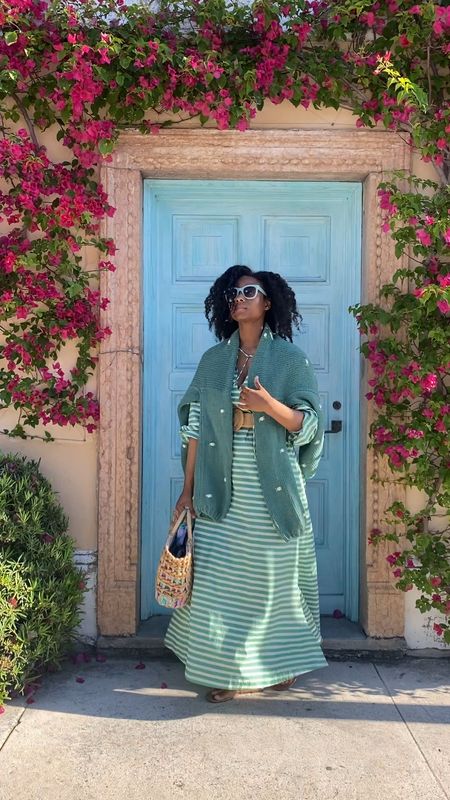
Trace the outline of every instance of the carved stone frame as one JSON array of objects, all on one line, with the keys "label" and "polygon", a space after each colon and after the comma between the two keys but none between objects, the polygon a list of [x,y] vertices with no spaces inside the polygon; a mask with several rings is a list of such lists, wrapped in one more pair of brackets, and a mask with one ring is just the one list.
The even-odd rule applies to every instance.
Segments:
[{"label": "carved stone frame", "polygon": [[[139,625],[140,556],[141,346],[142,198],[143,178],[310,180],[359,181],[363,183],[363,302],[377,301],[380,286],[391,277],[397,262],[391,237],[381,234],[377,185],[391,169],[410,169],[410,150],[400,137],[390,132],[363,130],[252,130],[245,133],[204,129],[168,129],[154,138],[131,132],[121,136],[110,163],[102,167],[101,181],[117,213],[105,223],[103,233],[113,238],[117,246],[117,271],[101,273],[101,292],[112,300],[102,315],[102,323],[112,328],[112,336],[101,345],[99,364],[99,392],[102,411],[99,434],[98,517],[98,625],[100,635],[134,635]],[[393,499],[392,490],[371,479],[372,473],[380,477],[385,467],[366,445],[371,409],[362,414],[361,461],[366,476],[362,484],[360,623],[369,636],[384,637],[403,635],[404,595],[393,587],[385,559],[387,548],[380,546],[376,552],[367,546],[368,531],[378,525],[384,507]],[[362,363],[361,399],[367,389]],[[401,497],[401,491],[395,488],[396,497]]]}]

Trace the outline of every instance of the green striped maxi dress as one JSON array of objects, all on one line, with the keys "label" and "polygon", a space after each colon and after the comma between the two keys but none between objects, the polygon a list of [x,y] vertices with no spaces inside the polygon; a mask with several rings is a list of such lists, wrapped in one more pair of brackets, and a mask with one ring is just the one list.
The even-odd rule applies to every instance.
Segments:
[{"label": "green striped maxi dress", "polygon": [[[185,678],[192,683],[225,689],[262,688],[328,665],[322,650],[315,545],[303,478],[294,445],[306,444],[314,437],[318,418],[308,403],[294,407],[306,411],[302,429],[297,432],[286,432],[286,451],[291,461],[308,524],[299,537],[285,542],[274,527],[261,489],[254,450],[254,431],[244,428],[233,432],[232,497],[228,512],[222,520],[215,521],[203,515],[196,516],[194,529],[194,582],[189,604],[174,611],[163,642],[185,665]],[[198,438],[200,402],[191,402],[188,423],[179,430],[183,443],[187,444],[188,438]],[[231,401],[237,404],[240,392],[235,372]]]}]

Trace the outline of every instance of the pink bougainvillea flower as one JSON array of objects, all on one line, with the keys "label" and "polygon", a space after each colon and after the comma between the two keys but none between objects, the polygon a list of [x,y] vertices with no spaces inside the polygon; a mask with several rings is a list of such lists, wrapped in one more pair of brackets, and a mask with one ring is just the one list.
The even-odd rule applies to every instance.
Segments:
[{"label": "pink bougainvillea flower", "polygon": [[435,20],[433,24],[433,30],[436,35],[439,36],[443,35],[446,30],[450,27],[450,9],[441,7],[435,6]]},{"label": "pink bougainvillea flower", "polygon": [[402,569],[398,568],[393,571],[393,576],[397,578],[401,577],[403,573]]},{"label": "pink bougainvillea flower", "polygon": [[391,432],[383,426],[381,426],[374,431],[374,437],[376,442],[380,444],[386,442],[391,441],[393,437]]},{"label": "pink bougainvillea flower", "polygon": [[426,231],[422,228],[416,230],[416,237],[419,242],[424,246],[430,246],[432,243],[432,239],[430,233]]},{"label": "pink bougainvillea flower", "polygon": [[439,637],[440,636],[443,634],[444,630],[444,629],[441,624],[435,623],[434,622],[433,629]]},{"label": "pink bougainvillea flower", "polygon": [[386,556],[386,560],[391,566],[396,564],[396,563],[401,555],[401,551],[396,551]]},{"label": "pink bougainvillea flower", "polygon": [[401,46],[401,47],[405,48],[409,46],[411,43],[411,42],[405,34],[401,34],[399,37],[399,42]]},{"label": "pink bougainvillea flower", "polygon": [[447,300],[439,300],[436,304],[441,313],[445,315],[449,313],[450,311],[450,305]]},{"label": "pink bougainvillea flower", "polygon": [[424,431],[415,429],[408,429],[407,434],[408,438],[412,439],[417,438],[423,438],[424,436]]},{"label": "pink bougainvillea flower", "polygon": [[420,380],[420,384],[423,390],[427,392],[431,392],[435,390],[437,386],[438,381],[436,375],[432,373],[429,373]]},{"label": "pink bougainvillea flower", "polygon": [[430,581],[431,585],[435,587],[440,586],[442,582],[442,578],[439,576],[433,576]]},{"label": "pink bougainvillea flower", "polygon": [[247,119],[243,118],[241,118],[236,124],[236,129],[242,132],[246,131],[249,127],[249,123]]},{"label": "pink bougainvillea flower", "polygon": [[375,527],[373,528],[372,528],[370,532],[370,536],[368,538],[368,543],[371,544],[376,544],[378,538],[381,534],[382,533],[380,529]]}]

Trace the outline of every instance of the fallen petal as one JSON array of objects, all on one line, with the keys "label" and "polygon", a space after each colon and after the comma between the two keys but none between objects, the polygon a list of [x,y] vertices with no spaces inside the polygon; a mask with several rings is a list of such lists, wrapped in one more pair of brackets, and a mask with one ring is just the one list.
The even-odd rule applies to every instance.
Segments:
[{"label": "fallen petal", "polygon": [[80,653],[73,654],[71,657],[72,663],[76,664],[83,663],[84,661],[84,653],[80,652]]},{"label": "fallen petal", "polygon": [[144,669],[146,665],[141,661],[140,663],[135,666],[135,669]]},{"label": "fallen petal", "polygon": [[106,661],[107,659],[105,658],[107,657],[102,654],[97,654],[96,657],[96,661],[102,663]]},{"label": "fallen petal", "polygon": [[5,713],[5,709],[4,706],[0,706],[0,714],[1,714]]},{"label": "fallen petal", "polygon": [[26,701],[28,705],[29,704],[35,703],[35,700],[33,696],[29,696]]},{"label": "fallen petal", "polygon": [[166,682],[162,682],[160,688],[163,689],[169,688],[168,687],[168,686]]},{"label": "fallen petal", "polygon": [[76,682],[80,683],[84,683],[85,681],[85,679],[81,677],[77,676],[79,677],[76,677]]}]

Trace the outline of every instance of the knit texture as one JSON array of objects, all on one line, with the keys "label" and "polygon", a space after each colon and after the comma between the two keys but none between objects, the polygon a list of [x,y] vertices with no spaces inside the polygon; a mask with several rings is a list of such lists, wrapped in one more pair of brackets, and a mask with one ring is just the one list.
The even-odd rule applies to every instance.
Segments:
[{"label": "knit texture", "polygon": [[[199,401],[201,410],[199,438],[195,468],[193,501],[196,512],[215,520],[222,520],[230,507],[233,428],[232,414],[233,406],[229,401],[239,344],[239,329],[235,330],[231,337],[208,349],[201,358],[192,381],[178,405],[178,414],[181,425],[187,425],[190,401]],[[299,463],[305,478],[311,478],[316,472],[323,448],[324,434],[323,415],[314,372],[305,353],[292,343],[274,334],[266,323],[248,373],[248,385],[253,388],[255,375],[274,398],[291,407],[306,401],[314,408],[318,417],[318,429],[313,441],[299,448]],[[266,413],[253,412],[254,419],[255,453],[261,487],[273,522],[283,539],[287,540],[299,536],[306,526],[306,510],[299,495],[293,471],[285,447],[287,430]],[[186,466],[187,448],[182,446],[181,459],[184,472]]]}]

